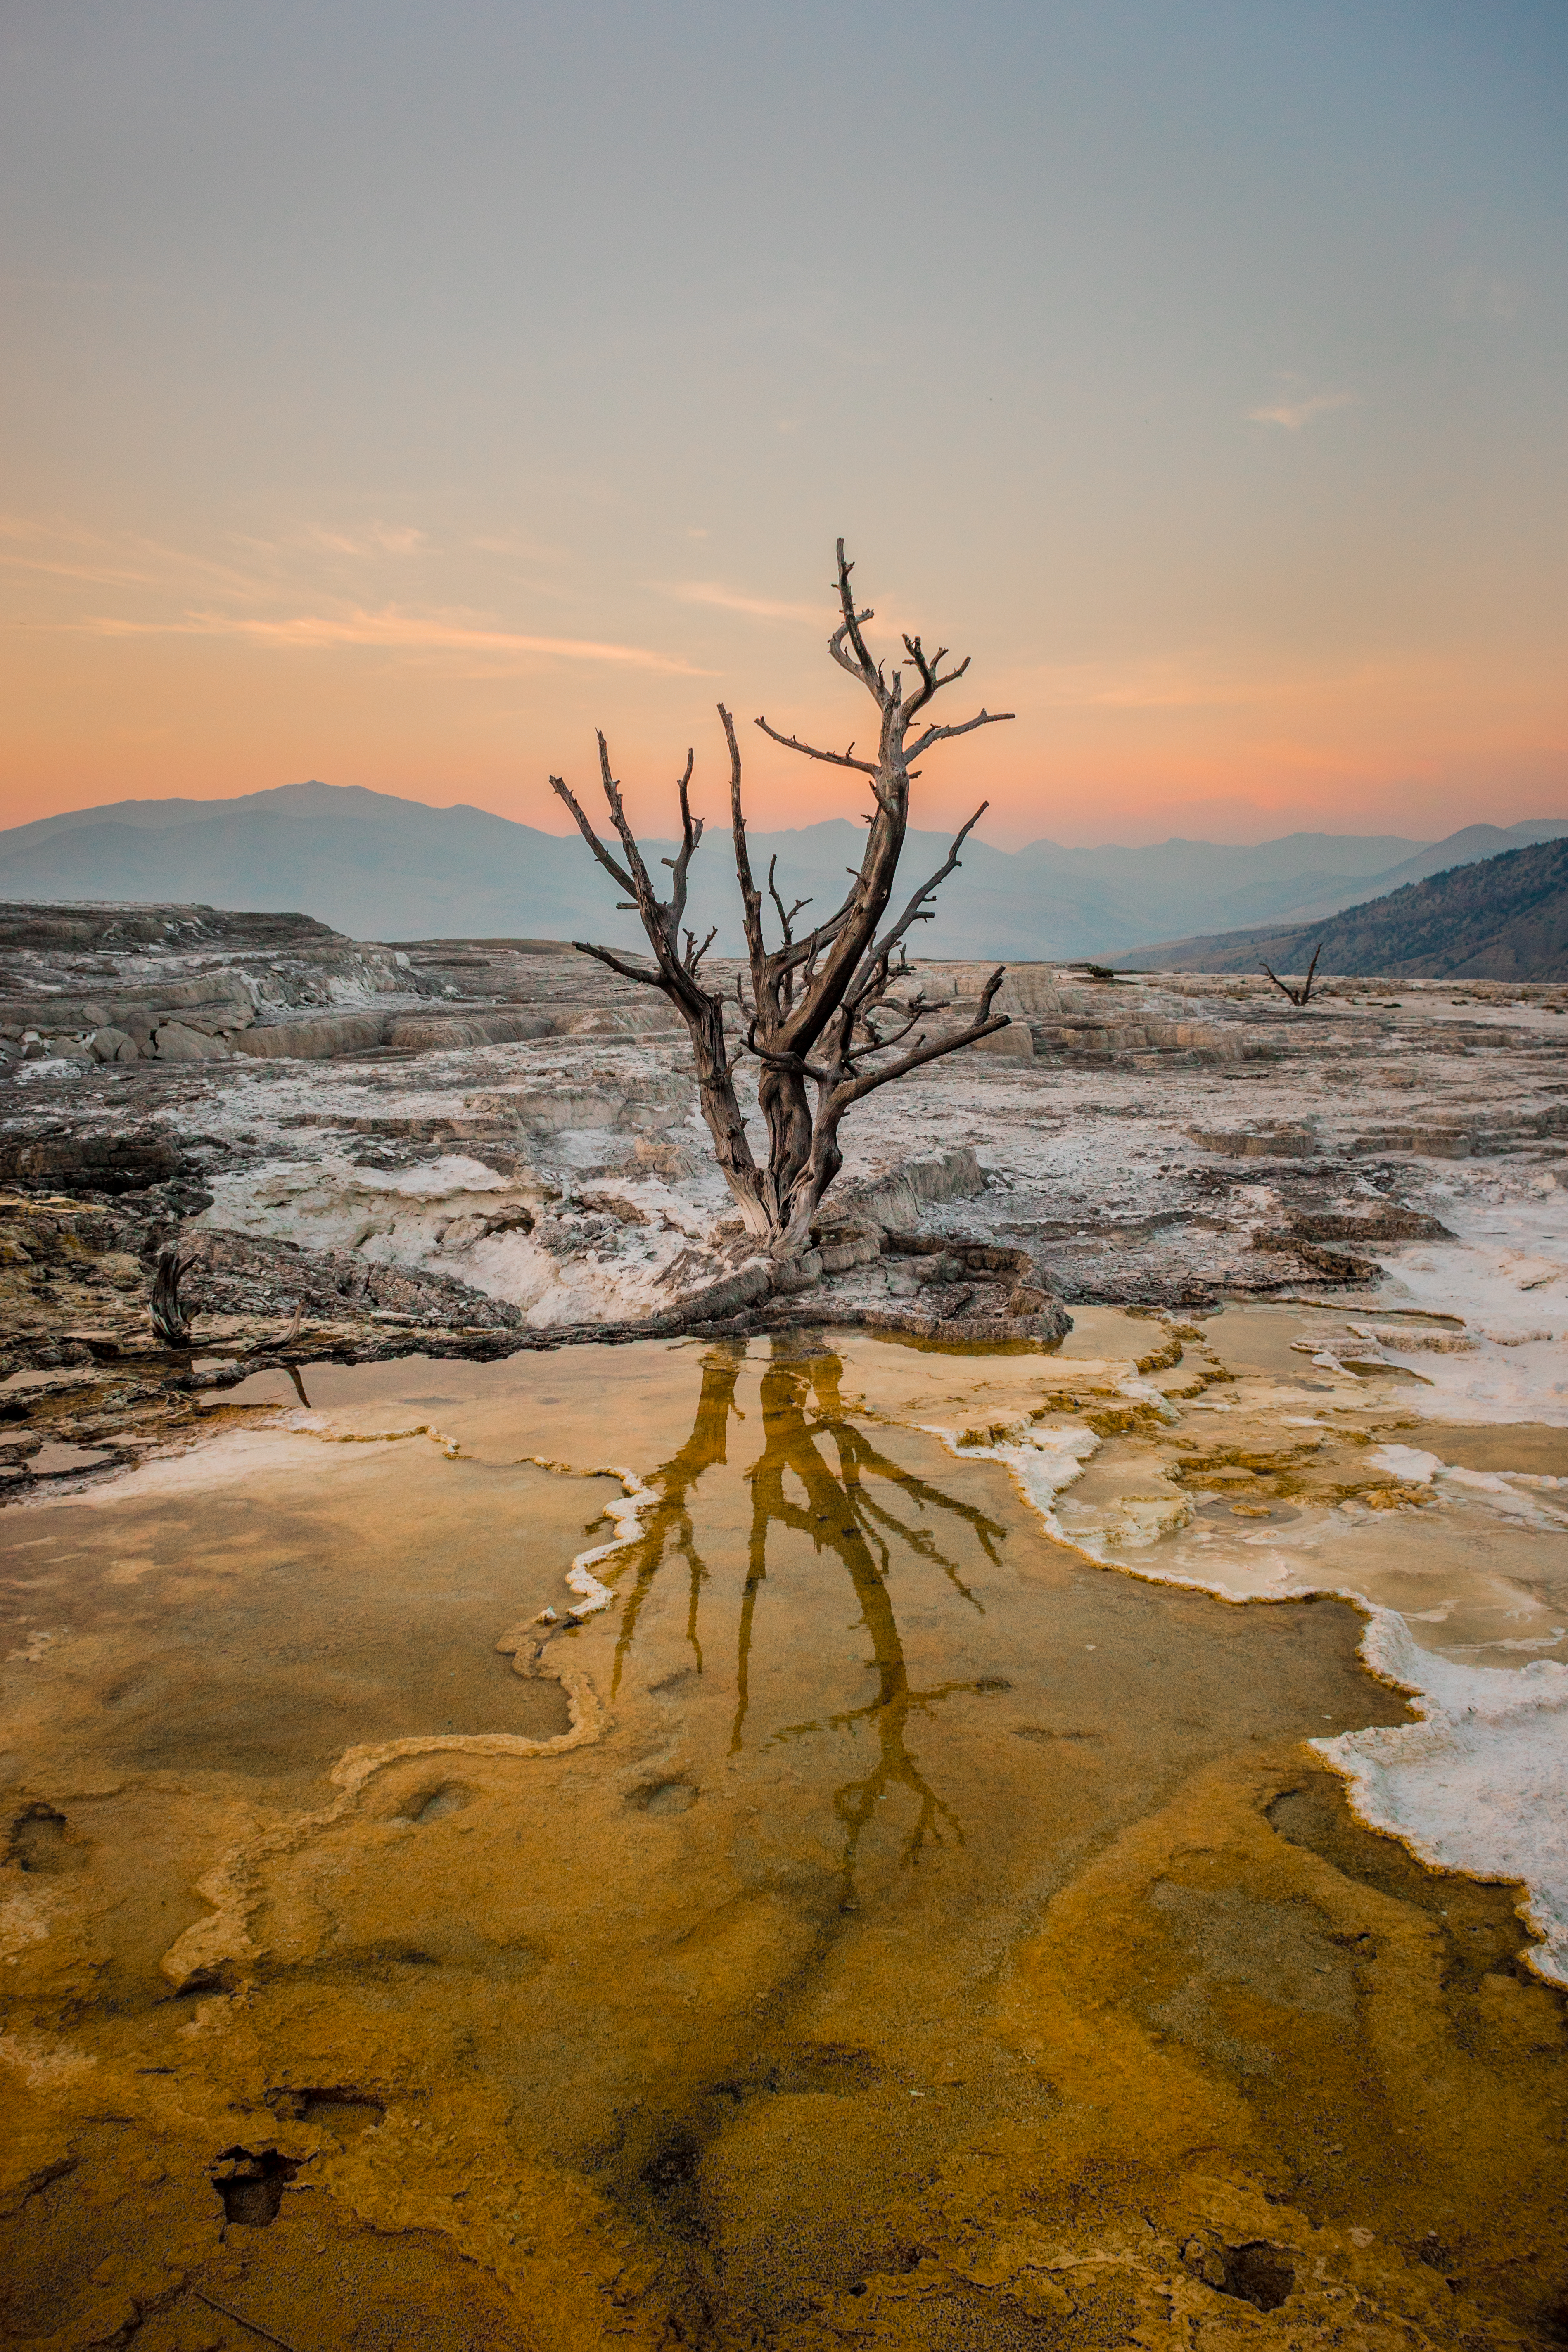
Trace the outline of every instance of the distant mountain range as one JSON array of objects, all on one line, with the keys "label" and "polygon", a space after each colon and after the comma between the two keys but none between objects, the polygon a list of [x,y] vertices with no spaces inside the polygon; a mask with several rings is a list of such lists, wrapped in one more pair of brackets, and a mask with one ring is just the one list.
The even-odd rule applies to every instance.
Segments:
[{"label": "distant mountain range", "polygon": [[1131,959],[1148,969],[1256,972],[1264,962],[1281,974],[1300,974],[1320,945],[1323,972],[1397,978],[1440,977],[1506,980],[1568,980],[1568,839],[1558,838],[1445,871],[1317,923],[1232,932],[1168,943]]},{"label": "distant mountain range", "polygon": [[[468,806],[439,808],[358,788],[307,782],[223,801],[128,801],[62,814],[0,832],[0,897],[13,899],[197,901],[241,910],[296,909],[361,939],[490,936],[591,937],[613,944],[637,941],[636,920],[616,910],[617,893],[576,837],[555,836]],[[1128,958],[1131,942],[1318,919],[1442,869],[1568,835],[1568,819],[1471,826],[1436,845],[1396,836],[1297,834],[1251,847],[1174,840],[1145,847],[1069,848],[1044,839],[1013,854],[972,839],[914,952],[959,956]],[[782,888],[825,909],[837,903],[863,837],[859,825],[837,819],[801,829],[750,835],[759,874],[776,854]],[[739,945],[728,839],[721,827],[710,832],[694,866],[693,921],[700,931],[717,921],[722,948]],[[944,859],[948,836],[924,831],[910,835],[903,872],[910,891]],[[668,842],[647,842],[649,859],[669,851]]]}]

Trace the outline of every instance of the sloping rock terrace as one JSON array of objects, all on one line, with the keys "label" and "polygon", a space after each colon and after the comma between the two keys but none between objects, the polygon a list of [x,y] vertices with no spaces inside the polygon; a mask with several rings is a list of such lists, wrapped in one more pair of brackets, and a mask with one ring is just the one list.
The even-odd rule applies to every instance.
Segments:
[{"label": "sloping rock terrace", "polygon": [[[431,1349],[476,1354],[656,1329],[747,1329],[795,1321],[858,1322],[927,1338],[1048,1339],[1064,1321],[1059,1300],[1195,1309],[1219,1297],[1364,1285],[1392,1245],[1444,1230],[1443,1180],[1555,1181],[1568,1136],[1563,1042],[1568,987],[1329,982],[1300,1011],[1260,978],[1170,975],[1107,983],[1047,962],[1012,968],[999,1001],[1010,1028],[864,1103],[845,1129],[849,1157],[808,1259],[780,1283],[763,1272],[708,1155],[680,1025],[662,998],[555,941],[352,941],[303,917],[107,906],[0,908],[0,1297],[5,1302],[0,1381],[77,1371],[89,1391],[66,1413],[55,1389],[23,1388],[1,1408],[33,1427],[42,1410],[98,1438],[140,1382],[152,1427],[190,1383],[259,1361]],[[174,1235],[190,1256],[196,1358],[155,1348],[146,1315],[148,1269]],[[921,963],[901,986],[949,1003],[931,1024],[965,1022],[988,972],[980,963]]]}]

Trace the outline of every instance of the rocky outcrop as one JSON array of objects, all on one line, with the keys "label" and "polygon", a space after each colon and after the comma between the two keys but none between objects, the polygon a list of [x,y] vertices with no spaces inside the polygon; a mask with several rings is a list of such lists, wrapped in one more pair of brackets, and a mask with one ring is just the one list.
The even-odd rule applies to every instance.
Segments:
[{"label": "rocky outcrop", "polygon": [[395,1017],[386,1023],[385,1042],[395,1048],[408,1052],[447,1051],[494,1043],[517,1042],[557,1034],[557,1021],[547,1013],[496,1013],[464,1015],[437,1014]]},{"label": "rocky outcrop", "polygon": [[326,1059],[378,1047],[387,1041],[388,1019],[384,1013],[344,1013],[324,1015],[293,1023],[275,1022],[258,1025],[232,1039],[233,1049],[255,1059]]},{"label": "rocky outcrop", "polygon": [[184,903],[163,905],[125,901],[40,904],[0,900],[0,951],[18,948],[133,950],[148,948],[184,950],[243,946],[281,950],[341,941],[342,936],[315,919],[295,912],[220,910],[205,905]]},{"label": "rocky outcrop", "polygon": [[695,1083],[679,1073],[648,1072],[613,1084],[608,1073],[594,1087],[566,1084],[520,1087],[514,1093],[480,1092],[468,1098],[471,1110],[496,1113],[534,1136],[552,1136],[580,1129],[661,1132],[684,1118],[695,1100]]},{"label": "rocky outcrop", "polygon": [[845,1185],[829,1197],[830,1210],[824,1225],[836,1228],[842,1220],[874,1226],[888,1234],[910,1232],[918,1224],[922,1211],[935,1204],[976,1197],[984,1188],[984,1177],[973,1146],[961,1146],[934,1160],[913,1163],[900,1170],[894,1176],[872,1186]]},{"label": "rocky outcrop", "polygon": [[151,1037],[153,1056],[163,1061],[173,1062],[228,1058],[232,1049],[223,1033],[195,1028],[185,1023],[174,1021],[161,1023]]},{"label": "rocky outcrop", "polygon": [[[827,1197],[811,1251],[761,1288],[741,1272],[740,1236],[702,1130],[682,1024],[656,992],[557,943],[481,940],[369,946],[289,919],[141,909],[146,919],[43,908],[0,944],[0,1115],[5,1179],[20,1188],[134,1200],[150,1227],[200,1214],[217,1229],[381,1268],[434,1272],[526,1316],[530,1346],[577,1333],[665,1329],[672,1314],[716,1325],[843,1319],[950,1337],[1050,1337],[1058,1290],[1088,1303],[1183,1306],[1360,1276],[1384,1239],[1360,1225],[1363,1198],[1419,1192],[1398,1161],[1561,1160],[1561,991],[1538,991],[1503,1015],[1496,989],[1329,990],[1300,1011],[1248,980],[1129,983],[1037,962],[1009,969],[999,1001],[1010,1027],[858,1108],[846,1131],[850,1164]],[[993,966],[952,961],[916,965],[896,983],[906,1002],[923,992],[935,1026],[967,1022]],[[982,1263],[974,1247],[1023,1250],[1027,1265]],[[718,961],[710,979],[732,996],[736,966]],[[362,1295],[363,1320],[401,1312]],[[755,1067],[738,1055],[748,1116]]]},{"label": "rocky outcrop", "polygon": [[93,1192],[112,1194],[141,1192],[180,1177],[187,1166],[184,1155],[168,1130],[152,1129],[116,1133],[53,1135],[37,1138],[0,1137],[0,1182],[45,1186],[62,1192]]},{"label": "rocky outcrop", "polygon": [[1203,1150],[1233,1159],[1265,1159],[1310,1157],[1319,1148],[1315,1132],[1305,1125],[1285,1125],[1253,1130],[1189,1128],[1186,1133]]},{"label": "rocky outcrop", "polygon": [[251,1025],[256,1017],[256,991],[242,974],[223,972],[184,981],[174,978],[84,995],[30,994],[0,996],[0,1037],[22,1038],[30,1032],[43,1038],[88,1045],[93,1033],[110,1028],[135,1044],[138,1054],[152,1054],[157,1028],[166,1021],[217,1038]]},{"label": "rocky outcrop", "polygon": [[132,1061],[140,1058],[140,1049],[135,1040],[128,1032],[110,1025],[106,1025],[91,1032],[85,1042],[94,1059],[101,1063]]},{"label": "rocky outcrop", "polygon": [[[232,914],[206,908],[22,909],[0,907],[0,1060],[36,1057],[109,1064],[224,1059],[252,1025],[308,1026],[312,1014],[366,1009],[377,997],[396,1005],[441,992],[438,982],[395,949],[350,940],[303,916]],[[341,1049],[329,1028],[300,1043],[299,1051],[311,1056]],[[280,1053],[283,1041],[274,1034],[268,1049]]]}]

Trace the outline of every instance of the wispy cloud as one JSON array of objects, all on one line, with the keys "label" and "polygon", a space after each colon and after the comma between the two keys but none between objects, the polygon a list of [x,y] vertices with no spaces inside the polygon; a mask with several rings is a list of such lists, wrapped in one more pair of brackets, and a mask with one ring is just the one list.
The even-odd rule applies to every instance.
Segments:
[{"label": "wispy cloud", "polygon": [[115,588],[166,590],[176,583],[192,592],[243,598],[263,593],[264,583],[238,567],[128,533],[107,536],[68,522],[0,515],[0,563],[14,569]]},{"label": "wispy cloud", "polygon": [[419,552],[426,545],[426,533],[411,526],[393,526],[374,522],[362,531],[350,532],[314,526],[310,535],[318,545],[330,551],[358,558],[384,555],[408,555]]},{"label": "wispy cloud", "polygon": [[734,591],[719,583],[697,582],[661,584],[663,593],[682,603],[716,608],[756,618],[822,625],[829,616],[830,609],[826,603],[818,604],[766,599]]},{"label": "wispy cloud", "polygon": [[1261,406],[1247,412],[1247,420],[1277,425],[1289,431],[1300,431],[1320,415],[1355,404],[1355,395],[1342,392],[1315,394],[1295,398],[1286,396],[1270,405]]},{"label": "wispy cloud", "polygon": [[706,675],[687,662],[647,648],[601,641],[540,635],[478,627],[469,619],[385,610],[374,613],[356,610],[339,613],[310,613],[273,620],[202,611],[163,621],[137,621],[98,615],[75,625],[89,633],[110,636],[174,635],[236,637],[284,649],[310,650],[358,647],[396,651],[543,656],[614,665],[686,676]]},{"label": "wispy cloud", "polygon": [[[0,565],[82,588],[121,592],[129,610],[84,611],[79,592],[55,615],[33,612],[29,625],[102,637],[223,637],[297,651],[367,648],[393,655],[463,657],[490,665],[541,659],[605,665],[679,676],[708,675],[684,659],[640,645],[505,627],[495,614],[429,596],[428,565],[412,579],[401,567],[433,555],[428,535],[416,527],[374,521],[348,530],[310,523],[272,541],[230,533],[224,544],[242,559],[238,563],[166,545],[131,532],[100,534],[67,520],[0,516]],[[396,604],[379,598],[388,560],[396,563],[411,592]]]}]

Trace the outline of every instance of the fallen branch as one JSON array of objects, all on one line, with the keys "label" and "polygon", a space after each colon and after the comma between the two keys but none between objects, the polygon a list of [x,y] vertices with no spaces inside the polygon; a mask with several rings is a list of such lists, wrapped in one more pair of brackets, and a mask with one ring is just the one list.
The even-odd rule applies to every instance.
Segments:
[{"label": "fallen branch", "polygon": [[279,2352],[294,2352],[294,2348],[279,2336],[206,2294],[204,2289],[192,2285],[189,2291],[200,2301],[215,2311],[249,2330],[279,2348]]}]

